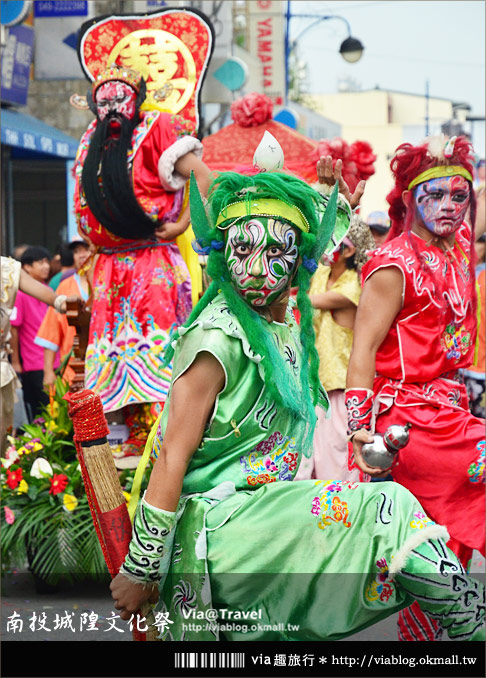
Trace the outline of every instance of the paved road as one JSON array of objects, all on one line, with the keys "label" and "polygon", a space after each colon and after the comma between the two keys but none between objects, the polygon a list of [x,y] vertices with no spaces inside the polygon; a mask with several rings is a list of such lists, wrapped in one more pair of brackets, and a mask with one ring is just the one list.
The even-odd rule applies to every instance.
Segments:
[{"label": "paved road", "polygon": [[[2,640],[20,641],[24,640],[89,641],[131,641],[132,634],[127,623],[113,617],[118,613],[113,609],[108,587],[109,579],[104,584],[88,583],[54,593],[40,594],[36,592],[32,577],[27,573],[6,576],[2,584],[2,614],[0,636]],[[392,616],[344,640],[381,642],[397,640],[396,629],[397,614]],[[471,569],[471,573],[485,573],[485,560],[475,551]],[[13,619],[22,620],[23,626],[21,631],[13,632],[12,623]],[[10,629],[7,633],[7,626],[10,622]]]}]

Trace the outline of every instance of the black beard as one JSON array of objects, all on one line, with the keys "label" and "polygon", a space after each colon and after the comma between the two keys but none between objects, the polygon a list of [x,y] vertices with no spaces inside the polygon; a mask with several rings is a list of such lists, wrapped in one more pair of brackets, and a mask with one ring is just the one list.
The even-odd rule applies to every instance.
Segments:
[{"label": "black beard", "polygon": [[[92,136],[82,172],[81,185],[88,205],[95,218],[108,230],[115,235],[124,239],[138,240],[152,237],[157,224],[148,217],[140,206],[135,196],[127,163],[127,155],[131,147],[132,134],[139,121],[138,112],[132,121],[122,117],[119,138],[111,137],[110,121],[113,116],[107,116],[102,122],[98,119],[96,129]],[[101,166],[101,184],[100,186],[98,172]]]}]

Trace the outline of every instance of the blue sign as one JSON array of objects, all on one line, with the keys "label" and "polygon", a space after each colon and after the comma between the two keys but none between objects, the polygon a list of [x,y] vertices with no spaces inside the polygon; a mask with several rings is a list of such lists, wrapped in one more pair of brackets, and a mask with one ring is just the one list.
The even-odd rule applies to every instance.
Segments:
[{"label": "blue sign", "polygon": [[296,113],[292,109],[288,108],[284,108],[274,116],[274,120],[291,128],[295,130],[298,126],[298,117]]},{"label": "blue sign", "polygon": [[34,32],[33,28],[22,25],[10,27],[7,40],[2,54],[1,75],[1,97],[4,102],[26,106],[30,79],[30,70],[33,54],[34,36]]},{"label": "blue sign", "polygon": [[26,17],[29,11],[29,2],[17,0],[2,0],[0,8],[1,12],[0,11],[1,24],[8,27],[21,23]]},{"label": "blue sign", "polygon": [[227,88],[232,91],[236,91],[242,88],[247,79],[248,73],[248,69],[245,62],[237,57],[230,57],[216,70],[214,71],[213,76]]},{"label": "blue sign", "polygon": [[34,5],[34,16],[38,18],[47,18],[73,16],[88,16],[88,4],[87,0],[35,0]]}]

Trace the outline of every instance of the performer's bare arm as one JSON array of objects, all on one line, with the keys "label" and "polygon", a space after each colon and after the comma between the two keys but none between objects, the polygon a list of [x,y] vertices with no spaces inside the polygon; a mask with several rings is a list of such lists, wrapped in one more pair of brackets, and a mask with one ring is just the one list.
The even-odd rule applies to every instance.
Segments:
[{"label": "performer's bare arm", "polygon": [[[200,191],[202,195],[206,196],[211,180],[211,172],[204,162],[193,153],[189,153],[179,158],[175,165],[175,171],[188,179],[193,170]],[[174,239],[186,230],[190,221],[190,207],[188,203],[186,207],[182,212],[177,222],[167,222],[158,227],[155,231],[156,238],[166,240],[170,240]]]},{"label": "performer's bare arm", "polygon": [[172,388],[168,421],[161,451],[154,465],[145,497],[146,501],[155,507],[175,512],[180,497],[183,479],[190,460],[200,443],[207,422],[212,413],[217,394],[224,388],[225,376],[220,363],[210,354],[205,352],[200,354],[188,370],[177,380]]},{"label": "performer's bare arm", "polygon": [[477,209],[475,227],[475,238],[478,239],[486,230],[486,190],[483,188],[477,195]]},{"label": "performer's bare arm", "polygon": [[19,289],[23,292],[53,307],[56,294],[51,288],[31,277],[23,268],[20,273]]},{"label": "performer's bare arm", "polygon": [[17,374],[21,374],[23,370],[22,365],[20,361],[19,340],[19,336],[17,327],[12,326],[11,328],[10,347],[12,351],[11,359],[11,363],[14,370]]},{"label": "performer's bare arm", "polygon": [[[173,384],[168,420],[161,451],[152,471],[145,499],[152,506],[172,512],[176,510],[182,489],[183,480],[190,460],[200,443],[207,422],[212,413],[217,394],[224,388],[225,377],[221,364],[210,354],[205,352],[198,355],[191,367]],[[110,584],[112,595],[122,619],[129,620],[132,613],[136,612],[145,600],[156,601],[158,594],[156,589],[135,582],[119,573]]]},{"label": "performer's bare arm", "polygon": [[[376,352],[386,337],[395,318],[401,309],[402,303],[403,276],[399,269],[393,266],[377,270],[365,283],[359,302],[354,329],[353,346],[348,367],[346,388],[362,388],[372,390],[376,366]],[[360,450],[365,442],[371,442],[373,437],[363,428],[353,436],[353,449],[356,462],[360,469],[374,477],[388,474],[381,469],[368,466],[364,460]]]},{"label": "performer's bare arm", "polygon": [[44,368],[43,383],[44,387],[49,387],[54,385],[56,380],[56,375],[54,371],[54,365],[56,354],[56,352],[48,348],[44,348]]},{"label": "performer's bare arm", "polygon": [[310,300],[313,307],[322,310],[331,310],[349,308],[355,307],[352,301],[343,295],[336,292],[328,291],[326,292],[310,295]]}]

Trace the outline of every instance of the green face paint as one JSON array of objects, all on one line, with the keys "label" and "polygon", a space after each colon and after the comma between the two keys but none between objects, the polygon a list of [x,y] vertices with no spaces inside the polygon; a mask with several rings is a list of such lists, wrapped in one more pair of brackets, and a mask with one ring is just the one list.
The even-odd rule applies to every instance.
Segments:
[{"label": "green face paint", "polygon": [[295,228],[288,224],[272,218],[260,216],[233,224],[228,228],[225,250],[225,256],[232,281],[239,292],[250,305],[260,307],[273,303],[290,285],[298,260],[297,234]]}]

